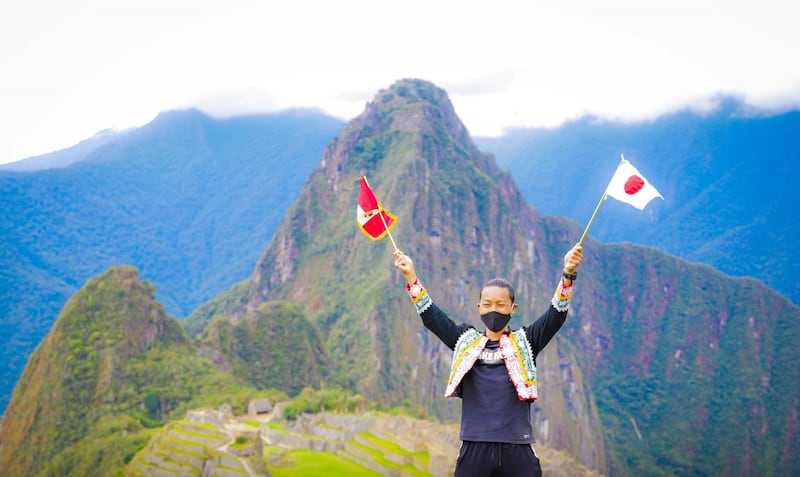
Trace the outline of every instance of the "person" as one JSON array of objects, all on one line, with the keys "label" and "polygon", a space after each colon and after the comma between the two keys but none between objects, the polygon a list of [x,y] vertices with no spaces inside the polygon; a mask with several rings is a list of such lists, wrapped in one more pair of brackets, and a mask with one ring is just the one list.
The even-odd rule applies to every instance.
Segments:
[{"label": "person", "polygon": [[583,259],[582,245],[577,244],[565,254],[563,272],[549,307],[532,325],[511,332],[508,322],[518,308],[513,287],[506,279],[496,278],[488,281],[480,291],[477,307],[480,318],[486,328],[482,333],[469,323],[457,324],[436,305],[418,278],[411,258],[397,249],[394,253],[394,265],[404,276],[407,282],[406,289],[425,327],[437,336],[453,353],[450,375],[445,390],[445,397],[460,397],[462,401],[460,432],[461,447],[457,458],[454,477],[512,477],[541,476],[542,470],[533,446],[534,441],[530,410],[532,402],[538,398],[535,361],[536,357],[559,330],[565,321],[579,265]]}]

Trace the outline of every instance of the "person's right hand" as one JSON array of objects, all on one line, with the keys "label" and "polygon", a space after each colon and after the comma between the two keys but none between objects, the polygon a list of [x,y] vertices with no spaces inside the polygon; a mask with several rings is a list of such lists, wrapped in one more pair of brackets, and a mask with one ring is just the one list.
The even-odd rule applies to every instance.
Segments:
[{"label": "person's right hand", "polygon": [[394,264],[397,269],[405,276],[408,283],[413,283],[417,279],[415,271],[413,262],[411,258],[404,254],[399,250],[394,251]]}]

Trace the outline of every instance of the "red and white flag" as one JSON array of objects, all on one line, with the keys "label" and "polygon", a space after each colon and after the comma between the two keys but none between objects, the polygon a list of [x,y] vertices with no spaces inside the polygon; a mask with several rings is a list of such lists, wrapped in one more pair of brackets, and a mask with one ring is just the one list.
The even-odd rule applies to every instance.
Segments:
[{"label": "red and white flag", "polygon": [[632,164],[623,158],[619,165],[606,190],[606,194],[618,200],[629,204],[641,210],[643,210],[650,201],[656,197],[663,199],[663,197],[644,177]]},{"label": "red and white flag", "polygon": [[382,239],[397,222],[397,217],[384,208],[381,203],[377,200],[365,177],[361,175],[360,182],[360,192],[358,200],[357,213],[357,222],[360,229],[369,237],[374,240]]}]

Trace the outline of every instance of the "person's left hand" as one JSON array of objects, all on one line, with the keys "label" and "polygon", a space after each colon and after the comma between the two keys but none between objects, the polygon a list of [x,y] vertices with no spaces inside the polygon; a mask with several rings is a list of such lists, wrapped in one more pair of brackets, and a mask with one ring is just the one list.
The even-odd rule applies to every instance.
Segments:
[{"label": "person's left hand", "polygon": [[574,274],[581,263],[583,258],[582,251],[582,244],[576,244],[573,248],[568,251],[564,257],[564,271],[569,274]]}]

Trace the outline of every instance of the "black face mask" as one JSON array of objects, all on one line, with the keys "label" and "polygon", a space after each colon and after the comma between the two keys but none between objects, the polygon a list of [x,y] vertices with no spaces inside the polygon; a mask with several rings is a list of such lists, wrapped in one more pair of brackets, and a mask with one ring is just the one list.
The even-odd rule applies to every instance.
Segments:
[{"label": "black face mask", "polygon": [[511,316],[510,314],[503,314],[496,311],[492,311],[485,314],[481,315],[481,320],[488,329],[494,332],[498,332],[503,330],[510,320]]}]

